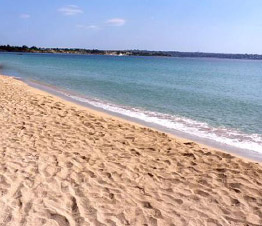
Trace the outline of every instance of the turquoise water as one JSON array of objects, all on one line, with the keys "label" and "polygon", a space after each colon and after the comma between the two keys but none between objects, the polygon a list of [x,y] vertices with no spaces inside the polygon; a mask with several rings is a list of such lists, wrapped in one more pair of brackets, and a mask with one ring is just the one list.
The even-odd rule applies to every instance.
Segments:
[{"label": "turquoise water", "polygon": [[171,130],[178,131],[202,138],[216,141],[220,143],[243,149],[262,153],[262,61],[242,60],[227,60],[217,59],[150,57],[129,57],[45,54],[2,54],[0,56],[0,64],[3,65],[2,73],[19,77],[25,80],[34,80],[58,87],[63,94],[75,99],[109,111],[165,127]]}]

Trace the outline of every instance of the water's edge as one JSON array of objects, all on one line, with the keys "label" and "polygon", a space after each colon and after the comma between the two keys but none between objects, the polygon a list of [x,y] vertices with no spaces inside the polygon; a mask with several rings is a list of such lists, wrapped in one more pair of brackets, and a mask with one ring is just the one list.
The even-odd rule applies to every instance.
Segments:
[{"label": "water's edge", "polygon": [[251,160],[257,162],[262,162],[262,153],[257,152],[239,148],[229,145],[220,143],[210,139],[205,138],[201,138],[178,130],[170,129],[152,122],[148,122],[129,116],[125,115],[105,109],[101,107],[95,106],[87,102],[81,101],[84,97],[79,96],[78,99],[71,97],[77,94],[71,94],[66,91],[53,86],[48,85],[38,81],[27,80],[19,78],[16,79],[21,80],[30,86],[37,89],[44,91],[68,101],[72,102],[99,112],[101,112],[127,120],[131,122],[137,123],[143,126],[149,127],[163,132],[171,134],[175,136],[196,142],[200,144],[209,146],[224,152],[228,153]]}]

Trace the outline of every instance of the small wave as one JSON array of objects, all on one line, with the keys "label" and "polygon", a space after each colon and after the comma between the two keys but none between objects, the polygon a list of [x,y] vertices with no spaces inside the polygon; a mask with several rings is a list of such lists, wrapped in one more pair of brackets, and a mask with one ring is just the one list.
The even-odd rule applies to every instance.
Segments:
[{"label": "small wave", "polygon": [[211,140],[238,148],[257,152],[262,154],[262,134],[246,134],[240,131],[232,129],[221,127],[218,128],[212,127],[206,123],[197,121],[184,117],[155,112],[148,111],[130,107],[120,106],[110,103],[96,99],[89,99],[89,98],[72,95],[61,91],[58,92],[73,99],[81,102],[89,104],[95,107],[126,116],[136,119],[138,119],[148,123],[152,123],[169,129],[181,132],[197,137]]}]

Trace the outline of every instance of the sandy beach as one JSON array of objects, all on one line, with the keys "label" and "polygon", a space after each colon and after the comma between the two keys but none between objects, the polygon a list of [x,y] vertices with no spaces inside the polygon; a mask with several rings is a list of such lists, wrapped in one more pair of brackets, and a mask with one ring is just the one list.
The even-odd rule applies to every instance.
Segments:
[{"label": "sandy beach", "polygon": [[33,226],[41,225],[52,226],[123,225],[208,225],[262,225],[262,165],[185,140],[151,129],[82,107],[28,86],[23,82],[10,77],[0,76],[0,192],[0,226],[28,225]]}]

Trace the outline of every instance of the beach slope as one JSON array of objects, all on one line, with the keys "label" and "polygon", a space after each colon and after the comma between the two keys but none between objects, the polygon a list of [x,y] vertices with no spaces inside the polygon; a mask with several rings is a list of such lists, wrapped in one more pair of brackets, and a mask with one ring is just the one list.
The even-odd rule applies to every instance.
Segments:
[{"label": "beach slope", "polygon": [[32,88],[22,82],[9,77],[0,76],[0,221],[0,225],[8,226],[23,225],[69,226],[102,225],[201,225],[262,225],[262,165],[202,146],[192,142],[175,138],[169,135],[78,106],[46,93]]}]

